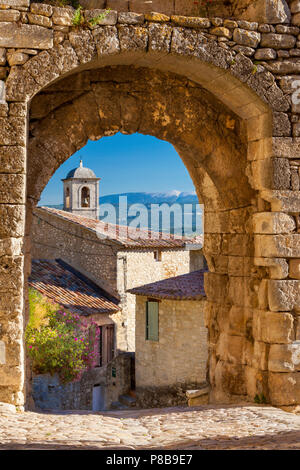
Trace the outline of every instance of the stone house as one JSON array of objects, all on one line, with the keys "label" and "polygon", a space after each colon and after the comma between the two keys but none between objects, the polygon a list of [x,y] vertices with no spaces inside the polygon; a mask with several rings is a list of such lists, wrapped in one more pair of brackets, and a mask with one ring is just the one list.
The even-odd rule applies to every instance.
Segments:
[{"label": "stone house", "polygon": [[144,407],[166,406],[187,404],[185,394],[187,390],[202,388],[206,382],[208,352],[207,333],[204,323],[204,307],[206,300],[204,288],[204,269],[200,270],[137,287],[129,290],[131,294],[136,296],[136,344],[135,361],[136,395],[138,405]]},{"label": "stone house", "polygon": [[115,326],[114,318],[119,312],[118,301],[86,277],[60,259],[52,260],[34,259],[32,263],[32,270],[28,285],[33,288],[49,299],[72,313],[89,320],[93,320],[100,327],[100,334],[98,347],[99,355],[99,360],[95,367],[85,372],[80,381],[62,385],[57,375],[52,376],[47,374],[32,376],[32,393],[35,404],[38,408],[55,409],[79,409],[98,410],[110,408],[112,402],[118,401],[119,395],[125,394],[131,389],[131,368],[132,362],[130,353],[115,354]]},{"label": "stone house", "polygon": [[91,280],[98,286],[117,299],[119,303],[119,311],[114,316],[116,332],[116,351],[135,351],[135,296],[128,291],[135,287],[186,273],[203,268],[204,260],[202,253],[202,238],[191,239],[185,238],[176,238],[169,234],[155,234],[136,229],[109,224],[69,212],[45,207],[37,207],[33,212],[33,220],[31,234],[31,252],[33,258],[53,260],[60,258]]}]

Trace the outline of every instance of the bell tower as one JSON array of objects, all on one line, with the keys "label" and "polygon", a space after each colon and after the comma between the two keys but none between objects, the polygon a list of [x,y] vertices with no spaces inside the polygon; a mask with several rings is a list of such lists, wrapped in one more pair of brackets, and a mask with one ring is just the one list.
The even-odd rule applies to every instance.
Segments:
[{"label": "bell tower", "polygon": [[74,214],[96,219],[98,218],[99,210],[99,184],[100,178],[97,178],[94,172],[90,169],[83,166],[82,160],[80,160],[80,164],[78,168],[71,170],[63,180],[64,200],[64,205],[63,210],[70,212]]}]

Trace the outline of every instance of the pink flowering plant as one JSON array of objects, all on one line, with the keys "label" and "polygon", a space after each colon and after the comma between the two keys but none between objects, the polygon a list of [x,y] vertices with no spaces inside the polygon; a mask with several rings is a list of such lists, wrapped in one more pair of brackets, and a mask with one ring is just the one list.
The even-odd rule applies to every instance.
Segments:
[{"label": "pink flowering plant", "polygon": [[[52,304],[44,297],[32,289],[29,297],[31,297],[30,306],[30,319],[26,331],[26,343],[28,352],[32,362],[32,367],[34,372],[40,374],[49,373],[52,375],[56,372],[64,383],[80,380],[85,371],[95,366],[99,360],[98,346],[99,340],[100,330],[96,323],[62,309],[57,305]],[[35,312],[39,312],[44,309],[44,314],[39,316],[39,321],[36,323]]]}]

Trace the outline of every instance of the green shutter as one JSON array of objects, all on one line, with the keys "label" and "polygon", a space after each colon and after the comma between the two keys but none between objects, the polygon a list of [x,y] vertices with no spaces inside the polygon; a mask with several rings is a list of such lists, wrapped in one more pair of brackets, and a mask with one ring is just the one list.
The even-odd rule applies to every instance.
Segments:
[{"label": "green shutter", "polygon": [[158,319],[159,311],[159,304],[158,302],[149,301],[147,302],[146,319],[146,339],[149,340],[154,341],[158,341],[159,333],[159,317]]}]

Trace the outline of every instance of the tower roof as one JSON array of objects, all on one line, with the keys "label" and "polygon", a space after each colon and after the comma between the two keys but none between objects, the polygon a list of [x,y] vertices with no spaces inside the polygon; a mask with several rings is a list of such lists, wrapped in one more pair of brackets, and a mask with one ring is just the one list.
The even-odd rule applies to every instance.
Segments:
[{"label": "tower roof", "polygon": [[84,179],[93,179],[97,178],[93,170],[90,169],[83,166],[82,160],[80,160],[80,164],[79,167],[72,169],[67,175],[65,179],[75,178]]}]

